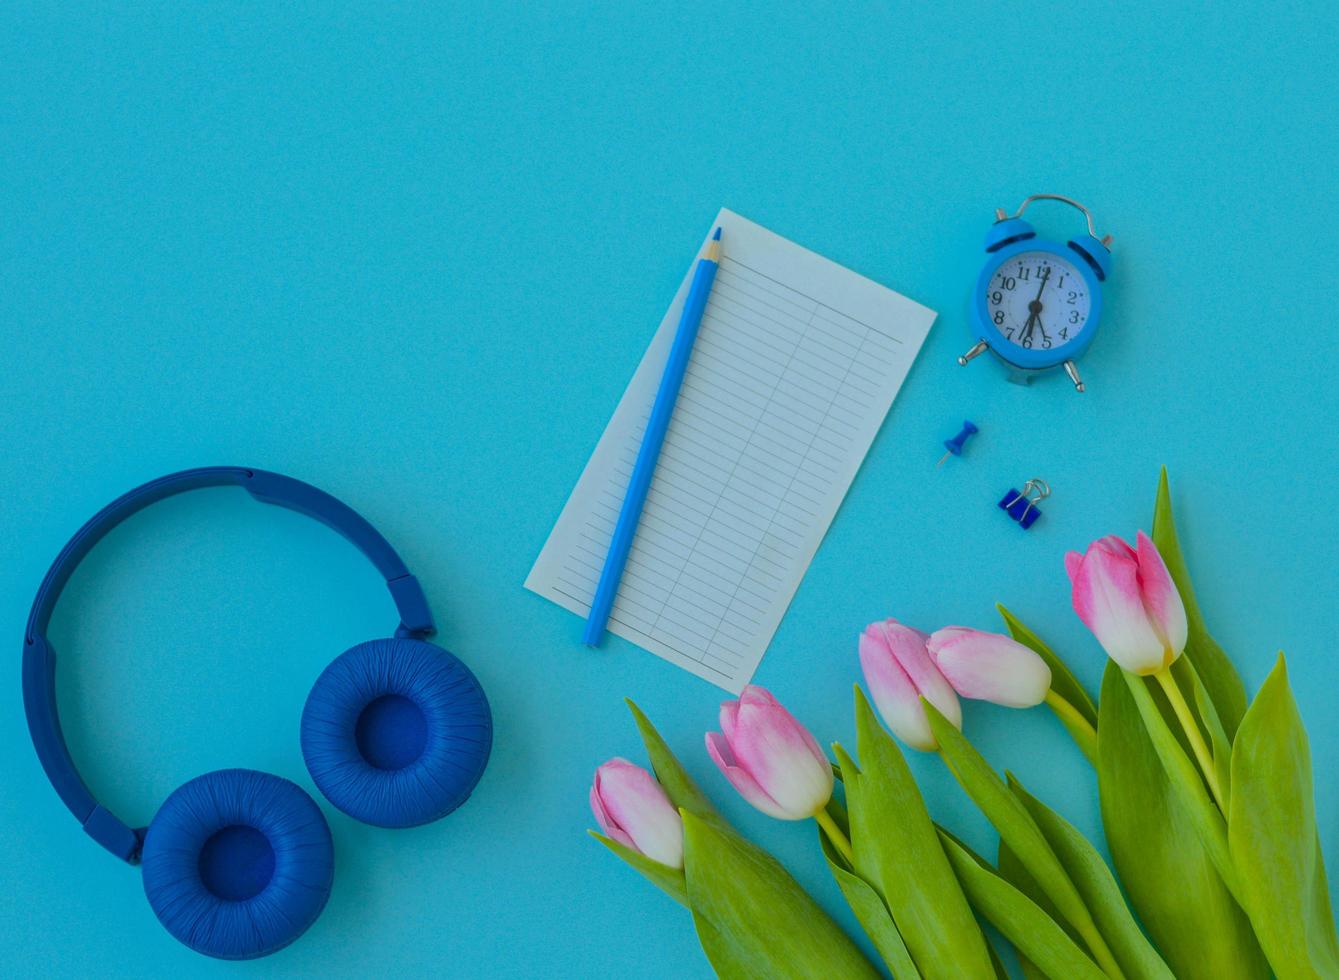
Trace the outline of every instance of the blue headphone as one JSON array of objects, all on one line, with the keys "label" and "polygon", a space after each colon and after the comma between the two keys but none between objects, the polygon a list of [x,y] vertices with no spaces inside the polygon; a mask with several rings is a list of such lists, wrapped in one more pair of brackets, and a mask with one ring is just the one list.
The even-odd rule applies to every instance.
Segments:
[{"label": "blue headphone", "polygon": [[301,713],[301,750],[312,779],[331,804],[357,820],[383,827],[408,827],[440,819],[465,801],[483,773],[491,748],[492,722],[486,697],[472,673],[453,655],[425,640],[436,632],[421,586],[385,538],[351,508],[314,487],[280,474],[245,468],[215,467],[181,471],[141,485],[106,506],[70,539],[45,576],[28,617],[23,656],[23,696],[29,728],[43,769],[63,801],[93,840],[127,863],[142,863],[144,888],[154,913],[173,936],[196,951],[219,958],[244,959],[270,954],[296,939],[315,921],[329,897],[334,870],[330,830],[316,802],[294,783],[274,775],[242,768],[216,771],[192,779],[169,795],[147,828],[133,829],[95,800],[73,764],[60,727],[55,698],[54,651],[45,634],[57,599],[78,563],[110,529],[148,505],[175,494],[202,487],[241,486],[259,501],[289,508],[328,525],[358,547],[384,577],[401,619],[393,637],[362,642],[337,657],[318,678]]}]

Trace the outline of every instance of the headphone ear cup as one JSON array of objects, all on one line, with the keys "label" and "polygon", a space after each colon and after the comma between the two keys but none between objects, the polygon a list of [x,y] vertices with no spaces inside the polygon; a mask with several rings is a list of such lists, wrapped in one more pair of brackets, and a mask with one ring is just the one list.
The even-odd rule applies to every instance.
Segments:
[{"label": "headphone ear cup", "polygon": [[175,790],[162,805],[147,830],[142,851],[143,882],[149,903],[162,924],[178,940],[198,952],[222,959],[248,959],[271,954],[298,938],[318,918],[330,894],[333,875],[333,848],[329,828],[315,801],[293,782],[255,770],[227,769],[201,775]]},{"label": "headphone ear cup", "polygon": [[365,823],[388,828],[416,826],[441,818],[464,802],[483,773],[492,744],[492,720],[487,700],[475,676],[453,654],[424,640],[391,638],[361,643],[337,657],[318,678],[304,708],[301,726],[301,747],[310,775],[331,804],[350,816]]}]

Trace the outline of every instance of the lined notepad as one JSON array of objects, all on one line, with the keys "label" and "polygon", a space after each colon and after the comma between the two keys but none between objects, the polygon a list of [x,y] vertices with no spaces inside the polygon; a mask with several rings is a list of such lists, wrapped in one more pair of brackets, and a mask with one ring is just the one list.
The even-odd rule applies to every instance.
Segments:
[{"label": "lined notepad", "polygon": [[[933,322],[934,312],[724,209],[711,227],[721,226],[723,255],[607,628],[646,649],[736,694],[751,678]],[[526,581],[526,588],[586,617],[691,277],[691,267]]]}]

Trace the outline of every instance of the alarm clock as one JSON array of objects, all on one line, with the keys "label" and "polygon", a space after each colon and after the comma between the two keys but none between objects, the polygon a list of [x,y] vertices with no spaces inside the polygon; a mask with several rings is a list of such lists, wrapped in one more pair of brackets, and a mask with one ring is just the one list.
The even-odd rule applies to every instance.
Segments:
[{"label": "alarm clock", "polygon": [[[1072,199],[1059,195],[1039,194],[1028,197],[1012,217],[1000,208],[985,241],[987,259],[979,275],[971,302],[971,328],[977,343],[957,361],[962,366],[988,350],[1007,367],[1011,381],[1028,384],[1036,373],[1062,365],[1079,393],[1085,389],[1075,363],[1095,338],[1103,312],[1102,287],[1110,271],[1110,235],[1098,239],[1090,210]],[[1083,212],[1088,232],[1062,244],[1037,237],[1032,225],[1021,218],[1028,206],[1038,200],[1059,201]]]}]

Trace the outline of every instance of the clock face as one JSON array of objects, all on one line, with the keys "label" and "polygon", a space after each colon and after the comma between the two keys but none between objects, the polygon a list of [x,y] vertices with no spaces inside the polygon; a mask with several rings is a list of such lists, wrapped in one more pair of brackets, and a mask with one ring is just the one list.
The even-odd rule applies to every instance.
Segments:
[{"label": "clock face", "polygon": [[988,281],[984,298],[987,317],[1006,343],[1029,350],[1043,351],[1064,346],[1075,340],[1088,324],[1092,301],[1086,281],[1071,262],[1050,252],[1037,250],[1019,253],[1002,263]]}]

